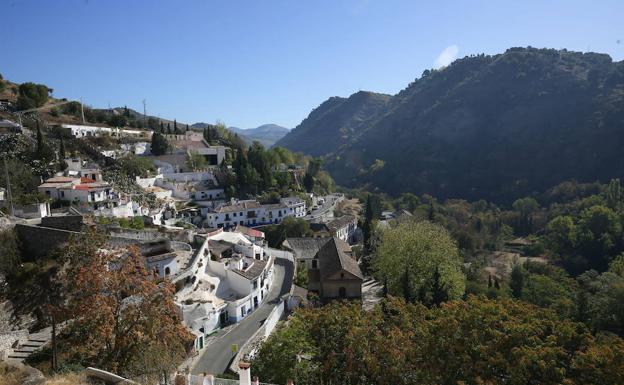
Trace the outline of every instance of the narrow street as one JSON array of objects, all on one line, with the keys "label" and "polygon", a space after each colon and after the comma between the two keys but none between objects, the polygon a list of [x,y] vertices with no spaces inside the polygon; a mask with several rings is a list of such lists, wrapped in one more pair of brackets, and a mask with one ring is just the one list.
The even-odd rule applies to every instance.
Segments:
[{"label": "narrow street", "polygon": [[205,348],[192,370],[193,374],[209,373],[214,374],[220,374],[226,371],[231,361],[236,354],[231,348],[233,344],[237,344],[239,348],[261,327],[275,305],[279,302],[279,298],[290,290],[294,272],[294,267],[292,262],[282,258],[276,258],[275,263],[274,280],[266,301],[257,309],[233,328],[226,331],[219,331],[224,335],[217,335],[217,339]]}]

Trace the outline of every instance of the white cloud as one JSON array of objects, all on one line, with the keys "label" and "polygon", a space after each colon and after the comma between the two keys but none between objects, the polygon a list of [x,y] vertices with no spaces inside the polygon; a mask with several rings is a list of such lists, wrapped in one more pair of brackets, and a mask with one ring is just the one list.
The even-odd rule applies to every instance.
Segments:
[{"label": "white cloud", "polygon": [[445,48],[439,55],[436,59],[434,63],[434,68],[439,69],[439,68],[447,66],[454,61],[457,57],[460,48],[456,45],[452,45]]}]

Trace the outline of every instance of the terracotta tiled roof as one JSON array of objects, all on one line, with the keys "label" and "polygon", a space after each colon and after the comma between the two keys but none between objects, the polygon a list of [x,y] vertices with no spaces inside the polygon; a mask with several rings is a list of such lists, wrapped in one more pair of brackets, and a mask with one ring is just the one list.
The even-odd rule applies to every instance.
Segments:
[{"label": "terracotta tiled roof", "polygon": [[238,225],[234,228],[234,232],[237,232],[251,237],[258,238],[265,238],[265,234],[261,231],[244,226],[240,225]]}]

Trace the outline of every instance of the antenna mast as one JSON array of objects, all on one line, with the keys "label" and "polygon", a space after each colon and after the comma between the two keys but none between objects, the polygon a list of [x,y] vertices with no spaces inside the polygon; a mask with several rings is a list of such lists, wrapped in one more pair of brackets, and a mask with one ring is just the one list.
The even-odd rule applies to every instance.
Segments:
[{"label": "antenna mast", "polygon": [[80,100],[81,108],[81,115],[83,124],[85,124],[86,123],[84,113],[84,109],[83,100],[81,96]]}]

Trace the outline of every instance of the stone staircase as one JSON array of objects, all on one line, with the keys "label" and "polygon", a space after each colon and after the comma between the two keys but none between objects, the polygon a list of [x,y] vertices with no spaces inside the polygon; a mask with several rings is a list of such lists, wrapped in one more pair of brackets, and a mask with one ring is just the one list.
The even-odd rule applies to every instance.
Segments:
[{"label": "stone staircase", "polygon": [[28,335],[28,340],[22,344],[14,348],[8,353],[7,358],[16,361],[23,362],[25,359],[51,341],[51,326],[46,328],[35,332]]}]

